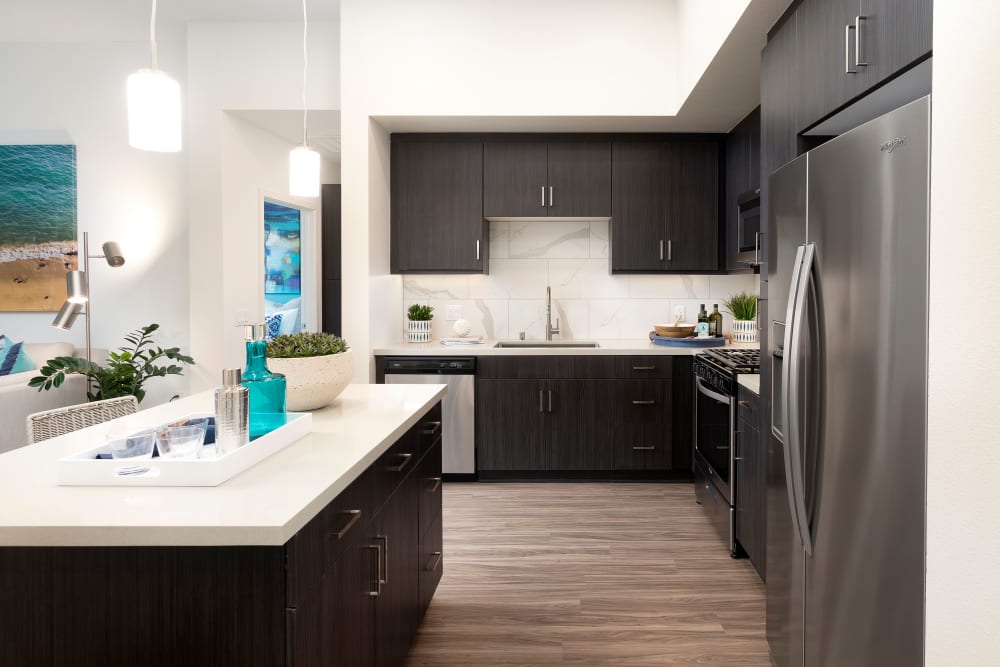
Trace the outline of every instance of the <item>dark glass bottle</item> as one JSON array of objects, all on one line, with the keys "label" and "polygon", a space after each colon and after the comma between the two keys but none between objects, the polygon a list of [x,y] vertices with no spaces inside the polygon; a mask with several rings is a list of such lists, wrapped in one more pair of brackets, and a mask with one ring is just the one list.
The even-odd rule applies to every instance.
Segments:
[{"label": "dark glass bottle", "polygon": [[286,402],[286,381],[284,375],[271,372],[266,366],[266,326],[262,324],[246,326],[246,368],[243,374],[242,383],[249,391],[249,430],[251,439],[261,436],[285,424]]},{"label": "dark glass bottle", "polygon": [[713,312],[708,316],[709,326],[709,335],[713,337],[721,337],[723,328],[722,320],[722,316],[718,308],[718,304],[714,304]]}]

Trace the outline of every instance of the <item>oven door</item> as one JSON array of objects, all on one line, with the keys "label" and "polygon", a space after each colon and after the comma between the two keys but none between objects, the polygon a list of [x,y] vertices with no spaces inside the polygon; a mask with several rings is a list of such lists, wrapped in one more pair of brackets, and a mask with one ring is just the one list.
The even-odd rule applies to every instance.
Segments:
[{"label": "oven door", "polygon": [[695,376],[696,389],[694,434],[695,450],[695,458],[699,459],[709,478],[728,503],[732,506],[734,496],[733,492],[734,468],[732,455],[734,422],[733,399],[707,385],[702,378]]}]

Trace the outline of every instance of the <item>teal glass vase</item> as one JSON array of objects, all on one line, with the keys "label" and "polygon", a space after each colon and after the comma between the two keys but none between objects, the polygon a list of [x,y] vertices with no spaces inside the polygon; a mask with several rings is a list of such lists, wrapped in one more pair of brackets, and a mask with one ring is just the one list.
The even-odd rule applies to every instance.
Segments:
[{"label": "teal glass vase", "polygon": [[249,390],[249,434],[251,440],[271,432],[285,423],[286,403],[286,380],[284,375],[271,372],[266,366],[266,342],[255,333],[253,340],[246,340],[246,368],[243,374],[242,384]]}]

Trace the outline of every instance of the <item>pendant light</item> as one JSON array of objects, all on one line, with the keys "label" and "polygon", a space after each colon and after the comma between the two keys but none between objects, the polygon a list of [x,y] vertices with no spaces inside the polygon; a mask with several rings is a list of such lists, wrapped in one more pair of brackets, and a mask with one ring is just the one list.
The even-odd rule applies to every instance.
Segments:
[{"label": "pendant light", "polygon": [[152,0],[152,6],[150,24],[151,68],[139,70],[128,77],[127,84],[129,144],[138,149],[161,152],[176,152],[181,150],[181,113],[180,88],[177,81],[158,68],[155,28],[157,1]]},{"label": "pendant light", "polygon": [[289,191],[292,196],[313,197],[318,197],[320,193],[320,156],[316,151],[308,146],[307,121],[308,111],[306,101],[308,62],[307,48],[308,26],[306,0],[302,0],[303,14],[303,73],[302,80],[303,126],[303,144],[291,150],[289,157]]}]

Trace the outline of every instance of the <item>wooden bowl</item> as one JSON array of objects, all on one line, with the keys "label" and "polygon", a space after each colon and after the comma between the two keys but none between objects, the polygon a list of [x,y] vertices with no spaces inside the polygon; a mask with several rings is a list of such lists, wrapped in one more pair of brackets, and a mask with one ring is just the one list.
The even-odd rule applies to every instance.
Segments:
[{"label": "wooden bowl", "polygon": [[686,338],[692,336],[695,329],[695,325],[682,325],[678,326],[666,325],[655,325],[654,328],[655,333],[659,336],[671,338]]}]

